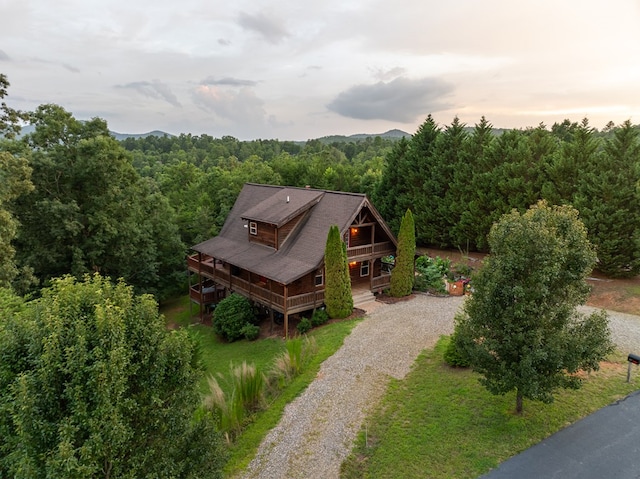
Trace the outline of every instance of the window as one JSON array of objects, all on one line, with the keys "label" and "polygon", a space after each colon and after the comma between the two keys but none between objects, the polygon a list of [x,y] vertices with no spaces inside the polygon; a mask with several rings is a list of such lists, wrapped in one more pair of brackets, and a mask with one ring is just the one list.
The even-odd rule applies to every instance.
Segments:
[{"label": "window", "polygon": [[249,231],[251,235],[257,235],[257,223],[255,222],[250,222],[249,225]]},{"label": "window", "polygon": [[315,286],[323,286],[323,271],[324,270],[320,269],[316,272],[315,281]]},{"label": "window", "polygon": [[362,262],[360,268],[360,275],[361,277],[368,276],[369,274],[369,262],[368,260]]}]

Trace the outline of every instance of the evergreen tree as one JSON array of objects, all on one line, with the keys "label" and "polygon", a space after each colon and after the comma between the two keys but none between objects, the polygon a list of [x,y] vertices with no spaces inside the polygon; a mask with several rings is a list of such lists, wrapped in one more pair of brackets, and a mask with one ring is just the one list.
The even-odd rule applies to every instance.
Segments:
[{"label": "evergreen tree", "polygon": [[580,380],[575,372],[594,370],[612,349],[606,315],[600,312],[584,317],[574,309],[586,301],[590,290],[586,280],[596,262],[595,250],[588,240],[586,230],[575,209],[569,206],[549,206],[544,202],[540,202],[523,214],[513,210],[492,227],[489,238],[491,253],[474,279],[474,295],[465,303],[464,312],[456,318],[456,340],[469,357],[471,366],[483,376],[481,383],[494,395],[516,390],[516,412],[521,413],[523,398],[551,402],[557,388],[579,388]]},{"label": "evergreen tree", "polygon": [[545,169],[546,178],[542,188],[542,196],[552,204],[572,204],[580,182],[583,172],[592,165],[599,163],[599,156],[601,152],[601,142],[595,133],[595,129],[589,126],[586,117],[580,124],[572,128],[572,132],[566,140],[562,141],[561,146],[551,158]]},{"label": "evergreen tree", "polygon": [[415,227],[414,219],[410,209],[408,209],[402,219],[400,230],[398,237],[398,248],[396,258],[395,265],[391,273],[391,279],[390,292],[392,296],[397,297],[407,296],[412,292],[414,281],[414,259],[416,246]]},{"label": "evergreen tree", "polygon": [[408,173],[407,165],[409,143],[403,136],[394,146],[390,153],[385,156],[385,164],[380,183],[377,186],[374,194],[372,200],[374,204],[383,217],[389,218],[389,227],[396,233],[399,229],[399,219],[408,206],[410,199],[410,193]]},{"label": "evergreen tree", "polygon": [[353,310],[353,300],[347,259],[346,246],[342,240],[337,224],[330,227],[326,243],[325,254],[325,304],[328,315],[332,318],[343,318],[349,316]]},{"label": "evergreen tree", "polygon": [[493,158],[491,153],[494,140],[493,127],[483,116],[480,122],[476,125],[469,139],[465,144],[464,160],[454,172],[454,183],[458,198],[453,208],[456,213],[456,223],[452,228],[451,234],[453,246],[461,248],[474,250],[486,248],[486,236],[488,232],[488,228],[484,221],[488,206],[488,179],[493,166],[491,162]]},{"label": "evergreen tree", "polygon": [[574,196],[574,206],[580,211],[581,217],[587,227],[591,241],[596,245],[598,257],[598,269],[606,274],[616,277],[632,277],[640,273],[640,191],[638,187],[640,183],[640,150],[639,131],[627,120],[621,127],[615,130],[613,136],[605,141],[604,150],[601,155],[592,155],[589,162],[581,170],[579,185]]},{"label": "evergreen tree", "polygon": [[437,151],[434,157],[437,162],[434,166],[433,183],[437,185],[437,189],[433,188],[426,193],[431,195],[428,202],[432,204],[432,211],[429,220],[434,227],[434,236],[432,244],[442,247],[450,247],[458,243],[453,240],[453,230],[461,214],[461,208],[465,200],[462,195],[465,190],[465,184],[468,179],[461,178],[459,173],[466,170],[464,166],[468,164],[467,147],[469,136],[465,129],[466,125],[461,123],[456,116],[451,125],[447,126],[438,138]]},{"label": "evergreen tree", "polygon": [[405,204],[415,212],[416,238],[420,244],[437,245],[439,236],[438,209],[440,204],[443,200],[443,192],[445,187],[441,180],[442,176],[436,171],[442,165],[437,158],[437,140],[440,134],[440,130],[430,114],[411,139],[407,159],[400,171],[408,183],[409,201]]}]

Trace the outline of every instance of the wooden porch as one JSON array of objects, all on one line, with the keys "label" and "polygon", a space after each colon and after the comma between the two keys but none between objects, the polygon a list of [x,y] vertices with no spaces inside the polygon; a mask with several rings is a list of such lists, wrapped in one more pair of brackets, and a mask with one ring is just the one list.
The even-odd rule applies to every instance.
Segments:
[{"label": "wooden porch", "polygon": [[[220,287],[232,292],[236,292],[254,301],[274,310],[284,313],[292,314],[320,307],[324,302],[324,287],[319,287],[313,291],[295,295],[287,294],[288,289],[283,285],[278,285],[282,290],[284,294],[276,291],[271,283],[262,281],[256,276],[254,281],[249,281],[233,274],[228,266],[224,265],[210,257],[203,255],[201,262],[199,258],[199,254],[188,256],[188,270],[197,274],[205,281],[190,286],[190,298],[195,302],[202,304],[213,303],[219,299],[216,295]],[[390,274],[383,273],[378,276],[362,278],[357,281],[357,288],[366,288],[375,292],[390,287]],[[369,250],[387,251],[393,244],[368,245]],[[367,247],[352,248],[357,255],[365,255],[362,249]],[[207,287],[206,280],[216,284],[218,289]],[[351,256],[349,260],[355,260],[356,256]],[[355,290],[356,285],[354,281],[352,284]]]},{"label": "wooden porch", "polygon": [[[198,255],[193,255],[188,258],[188,266],[189,270],[211,280],[230,291],[239,293],[251,300],[282,313],[286,312],[291,314],[316,308],[322,305],[324,301],[324,288],[320,288],[315,291],[296,295],[280,294],[272,290],[263,282],[258,280],[251,282],[232,274],[229,268],[218,263],[214,264],[213,258],[204,258],[202,262],[198,262]],[[195,301],[199,301],[200,294],[199,287],[190,287],[190,296]],[[286,288],[282,287],[286,294]]]}]

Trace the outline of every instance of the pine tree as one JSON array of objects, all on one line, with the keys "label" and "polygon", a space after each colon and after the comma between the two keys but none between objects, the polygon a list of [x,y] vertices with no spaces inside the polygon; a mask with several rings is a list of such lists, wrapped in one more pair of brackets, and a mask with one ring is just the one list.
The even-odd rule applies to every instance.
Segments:
[{"label": "pine tree", "polygon": [[632,277],[640,273],[640,204],[640,143],[638,130],[627,120],[620,128],[616,129],[612,138],[606,140],[602,154],[593,156],[591,161],[582,168],[581,175],[573,204],[580,212],[581,217],[588,230],[590,239],[596,246],[598,257],[598,269],[606,274],[617,277]]},{"label": "pine tree", "polygon": [[413,288],[414,280],[414,259],[416,243],[414,219],[410,209],[408,209],[402,220],[398,237],[398,248],[395,266],[391,274],[391,295],[395,297],[406,296],[410,294]]},{"label": "pine tree", "polygon": [[328,234],[325,251],[325,303],[329,317],[334,318],[343,318],[349,316],[353,310],[353,300],[347,260],[346,246],[342,240],[337,225],[332,225]]}]

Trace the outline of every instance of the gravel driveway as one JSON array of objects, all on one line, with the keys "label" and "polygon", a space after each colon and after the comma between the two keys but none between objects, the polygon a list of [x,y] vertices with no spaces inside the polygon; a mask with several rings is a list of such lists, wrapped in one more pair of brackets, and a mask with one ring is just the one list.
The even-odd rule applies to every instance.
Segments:
[{"label": "gravel driveway", "polygon": [[[441,335],[453,332],[453,317],[464,301],[464,297],[451,297],[441,298],[423,295],[418,295],[411,299],[391,305],[372,303],[366,319],[356,326],[338,351],[323,363],[317,377],[301,395],[287,406],[279,423],[264,439],[255,457],[242,477],[266,479],[293,478],[338,478],[341,464],[350,452],[355,438],[369,411],[383,395],[390,377],[403,379],[421,351],[434,345]],[[640,353],[640,317],[610,311],[610,323],[614,340],[622,349]],[[595,308],[583,307],[585,313]]]}]

